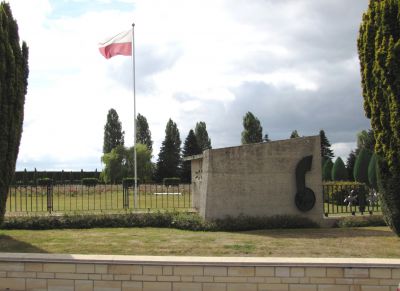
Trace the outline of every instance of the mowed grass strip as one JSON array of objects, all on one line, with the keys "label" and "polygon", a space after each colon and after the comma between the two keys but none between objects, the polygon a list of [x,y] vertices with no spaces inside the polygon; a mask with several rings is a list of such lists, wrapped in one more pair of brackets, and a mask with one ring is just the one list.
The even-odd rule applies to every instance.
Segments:
[{"label": "mowed grass strip", "polygon": [[0,252],[34,252],[57,253],[89,254],[154,255],[205,256],[268,256],[301,257],[361,257],[400,258],[400,239],[392,233],[388,227],[366,227],[364,228],[323,229],[269,230],[264,230],[240,232],[198,232],[159,228],[105,228],[78,230],[46,230],[42,231],[12,230],[0,230]]}]

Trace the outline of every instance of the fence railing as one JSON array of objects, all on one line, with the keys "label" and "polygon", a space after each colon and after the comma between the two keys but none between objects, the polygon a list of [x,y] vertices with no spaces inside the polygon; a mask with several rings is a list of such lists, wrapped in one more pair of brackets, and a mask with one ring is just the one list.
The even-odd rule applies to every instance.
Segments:
[{"label": "fence railing", "polygon": [[362,214],[367,213],[371,214],[376,213],[381,213],[381,208],[378,194],[372,189],[363,184],[351,184],[329,183],[323,183],[323,194],[324,212],[325,216],[334,215],[350,214],[354,215],[358,213]]},{"label": "fence railing", "polygon": [[192,208],[192,199],[191,195],[190,184],[181,184],[173,186],[167,186],[159,184],[142,184],[138,186],[138,192],[135,200],[133,187],[125,187],[121,184],[115,185],[105,184],[99,184],[95,186],[87,186],[80,184],[56,184],[54,185],[14,185],[10,187],[6,209],[7,214],[50,212],[109,212],[127,210],[136,210],[179,209],[184,208],[188,209]]},{"label": "fence railing", "polygon": [[[160,184],[142,184],[138,186],[138,192],[135,200],[133,187],[125,187],[121,184],[99,184],[95,186],[86,186],[82,184],[70,184],[56,183],[52,185],[14,185],[10,187],[5,214],[10,215],[28,213],[34,213],[59,212],[63,213],[74,212],[110,212],[142,210],[155,210],[192,209],[192,196],[190,184],[182,184],[171,186],[167,186]],[[378,195],[364,184],[357,184],[323,183],[323,204],[325,216],[349,214],[382,213]]]}]

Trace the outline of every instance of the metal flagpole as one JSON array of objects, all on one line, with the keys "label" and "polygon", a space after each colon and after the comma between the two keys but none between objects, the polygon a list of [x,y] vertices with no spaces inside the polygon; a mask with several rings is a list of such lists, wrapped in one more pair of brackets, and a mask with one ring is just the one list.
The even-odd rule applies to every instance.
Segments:
[{"label": "metal flagpole", "polygon": [[133,75],[133,88],[134,108],[134,158],[134,179],[135,177],[134,186],[134,207],[136,210],[137,206],[137,160],[136,141],[136,130],[137,132],[136,123],[136,100],[135,79],[135,56],[134,52],[135,52],[134,32],[134,28],[135,24],[133,22],[132,27],[132,55]]}]

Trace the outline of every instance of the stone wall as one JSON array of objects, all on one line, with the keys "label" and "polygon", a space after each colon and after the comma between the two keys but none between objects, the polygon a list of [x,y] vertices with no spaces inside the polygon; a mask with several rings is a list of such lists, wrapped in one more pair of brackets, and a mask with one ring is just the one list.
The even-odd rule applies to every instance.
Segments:
[{"label": "stone wall", "polygon": [[220,290],[227,291],[252,291],[273,290],[302,291],[395,291],[400,282],[400,259],[382,259],[284,258],[252,258],[196,257],[156,257],[132,256],[76,255],[32,254],[18,254],[0,253],[0,290],[77,290],[118,291],[149,290],[166,291],[189,291],[193,290],[204,291]]},{"label": "stone wall", "polygon": [[[204,151],[202,156],[193,157],[192,164],[193,201],[201,216],[208,219],[222,218],[226,216],[237,216],[241,214],[255,216],[292,215],[305,216],[319,223],[323,222],[322,184],[320,142],[319,136],[312,136],[286,140],[246,145]],[[297,191],[295,169],[302,158],[312,155],[312,166],[311,171],[306,172],[306,187],[311,189],[315,194],[316,199],[314,208],[306,212],[300,211],[295,204],[295,195]]]}]

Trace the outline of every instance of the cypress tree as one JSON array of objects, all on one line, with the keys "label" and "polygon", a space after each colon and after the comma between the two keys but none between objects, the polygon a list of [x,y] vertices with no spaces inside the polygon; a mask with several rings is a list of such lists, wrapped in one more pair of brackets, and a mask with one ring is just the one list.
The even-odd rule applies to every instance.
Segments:
[{"label": "cypress tree", "polygon": [[195,134],[197,142],[199,146],[202,151],[213,148],[212,147],[211,144],[211,139],[209,138],[206,126],[206,123],[202,121],[196,123],[195,130]]},{"label": "cypress tree", "polygon": [[324,164],[322,170],[322,177],[323,181],[331,181],[332,177],[332,173],[333,163],[329,158]]},{"label": "cypress tree", "polygon": [[374,153],[371,158],[368,167],[368,178],[369,184],[372,188],[376,190],[378,189],[377,180],[376,168],[377,162],[377,155]]},{"label": "cypress tree", "polygon": [[28,48],[25,42],[20,45],[17,22],[13,17],[9,3],[1,2],[0,5],[0,225],[4,218],[9,185],[14,174],[22,132],[25,96],[27,92],[29,70],[28,65]]},{"label": "cypress tree", "polygon": [[138,143],[146,145],[148,149],[152,152],[152,148],[153,142],[151,137],[151,133],[146,117],[145,117],[139,113],[137,116],[136,125],[136,143]]},{"label": "cypress tree", "polygon": [[294,130],[294,132],[293,130],[290,136],[290,139],[295,138],[296,138],[300,137],[297,131],[298,130]]},{"label": "cypress tree", "polygon": [[158,157],[157,164],[156,177],[157,181],[162,181],[163,178],[179,177],[181,168],[181,143],[179,131],[177,127],[176,123],[169,119],[166,126],[165,134],[165,138],[162,143]]},{"label": "cypress tree", "polygon": [[245,144],[258,143],[263,141],[262,132],[262,127],[260,122],[258,118],[254,116],[251,112],[247,112],[243,118],[243,125],[244,129],[241,134],[242,138],[241,137],[242,144]]},{"label": "cypress tree", "polygon": [[358,50],[360,63],[362,84],[362,91],[364,99],[364,108],[366,115],[371,121],[371,126],[376,140],[375,151],[378,156],[378,185],[381,196],[383,213],[387,223],[396,234],[400,237],[400,107],[400,31],[400,0],[370,0],[368,10],[364,13],[359,33],[358,44]]},{"label": "cypress tree", "polygon": [[332,181],[343,181],[347,180],[347,170],[343,161],[340,157],[338,157],[333,165],[332,170]]},{"label": "cypress tree", "polygon": [[369,186],[368,175],[368,167],[371,157],[371,152],[366,149],[362,148],[359,153],[356,159],[354,167],[354,179],[356,182],[365,183]]},{"label": "cypress tree", "polygon": [[325,134],[324,130],[321,129],[319,133],[320,137],[321,145],[321,157],[326,159],[327,158],[332,159],[334,156],[333,152],[330,147],[331,147],[331,145],[328,139]]},{"label": "cypress tree", "polygon": [[353,175],[355,162],[356,160],[356,153],[353,149],[349,154],[349,155],[346,162],[347,176],[349,180],[354,181],[354,177]]},{"label": "cypress tree", "polygon": [[104,128],[104,136],[103,149],[103,153],[109,153],[113,149],[119,145],[124,145],[124,133],[122,130],[122,126],[120,120],[119,122],[119,117],[115,109],[111,108],[108,113],[107,116],[107,121]]},{"label": "cypress tree", "polygon": [[[183,156],[185,157],[199,154],[202,152],[197,142],[197,140],[193,130],[191,129],[186,139],[185,140],[183,150]],[[183,182],[191,182],[191,162],[186,160],[183,164],[182,169],[182,173],[181,177]]]}]

